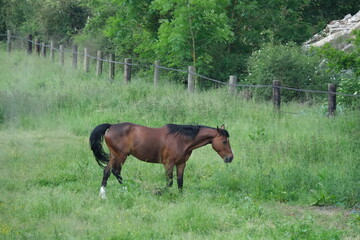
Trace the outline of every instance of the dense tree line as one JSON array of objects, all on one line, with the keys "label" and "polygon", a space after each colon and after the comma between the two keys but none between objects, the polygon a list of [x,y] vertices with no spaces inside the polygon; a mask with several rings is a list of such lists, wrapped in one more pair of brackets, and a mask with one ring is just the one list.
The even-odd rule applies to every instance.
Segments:
[{"label": "dense tree line", "polygon": [[[118,56],[131,57],[152,62],[160,58],[163,65],[184,69],[189,65],[195,65],[199,73],[225,81],[231,73],[254,82],[254,77],[248,78],[248,70],[255,67],[248,65],[248,60],[254,52],[264,47],[275,46],[285,46],[289,43],[295,48],[308,39],[314,34],[324,28],[329,21],[342,18],[347,14],[354,14],[360,10],[360,1],[356,0],[341,1],[335,0],[259,0],[255,1],[247,0],[115,0],[27,0],[21,1],[11,0],[0,0],[0,30],[3,34],[8,28],[18,34],[26,34],[30,33],[45,40],[51,39],[58,42],[68,42],[75,41],[94,48],[115,52]],[[250,62],[255,65],[254,56]]]}]

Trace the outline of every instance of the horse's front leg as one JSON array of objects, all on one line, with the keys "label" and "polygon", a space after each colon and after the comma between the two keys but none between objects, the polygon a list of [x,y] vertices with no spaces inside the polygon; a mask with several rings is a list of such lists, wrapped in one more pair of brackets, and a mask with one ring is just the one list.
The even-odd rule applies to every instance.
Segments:
[{"label": "horse's front leg", "polygon": [[181,192],[182,191],[183,185],[183,177],[184,171],[186,164],[186,162],[176,165],[177,173],[177,182],[178,188]]},{"label": "horse's front leg", "polygon": [[164,164],[165,168],[166,177],[167,183],[166,187],[172,187],[173,183],[173,172],[174,164],[172,163],[166,163],[168,164]]}]

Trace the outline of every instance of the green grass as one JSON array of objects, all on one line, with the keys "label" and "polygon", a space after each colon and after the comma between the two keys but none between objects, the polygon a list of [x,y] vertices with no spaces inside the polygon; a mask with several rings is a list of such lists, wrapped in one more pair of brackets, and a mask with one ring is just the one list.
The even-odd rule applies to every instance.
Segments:
[{"label": "green grass", "polygon": [[[128,85],[122,84],[118,73],[116,82],[110,83],[105,76],[99,78],[67,66],[62,68],[43,59],[18,52],[7,54],[2,48],[0,55],[0,182],[0,239],[278,239],[360,239],[360,216],[358,212],[360,201],[360,111],[345,108],[334,118],[327,118],[321,103],[313,105],[295,103],[283,104],[282,111],[298,113],[275,115],[271,103],[242,100],[240,96],[230,95],[226,89],[218,89],[188,94],[182,86],[172,84],[164,80],[158,88],[152,86],[152,76],[136,78]],[[88,145],[88,135],[96,125],[106,122],[113,123],[127,121],[154,127],[160,127],[167,123],[189,124],[194,123],[216,127],[226,123],[235,157],[232,164],[225,164],[209,145],[194,151],[185,169],[184,192],[178,193],[176,186],[161,196],[156,195],[157,190],[165,185],[163,165],[143,163],[130,156],[123,169],[124,186],[120,186],[112,175],[108,182],[106,201],[99,199],[98,194],[103,171],[96,164]]]}]

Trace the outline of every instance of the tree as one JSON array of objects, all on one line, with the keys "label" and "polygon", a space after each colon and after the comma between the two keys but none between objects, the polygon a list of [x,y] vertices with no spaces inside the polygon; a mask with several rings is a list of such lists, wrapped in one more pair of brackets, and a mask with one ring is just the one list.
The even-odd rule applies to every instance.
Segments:
[{"label": "tree", "polygon": [[310,25],[312,29],[312,33],[316,33],[320,31],[331,21],[341,19],[348,14],[353,14],[357,13],[360,9],[360,1],[356,0],[338,1],[340,0],[310,0],[307,5],[304,9],[301,14],[303,20],[302,21],[306,22]]},{"label": "tree", "polygon": [[80,0],[60,0],[54,1],[48,0],[43,2],[43,4],[35,16],[34,22],[37,26],[37,30],[38,34],[44,39],[52,39],[58,42],[64,42],[69,41],[72,37],[80,32],[84,27],[86,23],[87,19],[89,15],[89,10],[85,7],[82,6]]},{"label": "tree", "polygon": [[38,1],[34,0],[25,0],[21,1],[11,0],[0,0],[0,29],[1,33],[5,33],[7,29],[13,32],[21,32],[22,26],[28,22],[36,12],[37,7],[39,7]]},{"label": "tree", "polygon": [[221,58],[226,50],[227,43],[232,41],[233,37],[233,33],[230,28],[229,19],[226,14],[226,9],[228,1],[221,1],[211,0],[207,1],[195,0],[190,1],[186,0],[155,0],[152,5],[152,8],[159,11],[161,15],[161,24],[158,31],[158,37],[153,46],[156,56],[162,59],[166,59],[168,65],[178,67],[184,67],[188,65],[194,65],[201,74],[208,74],[211,70],[215,59]]},{"label": "tree", "polygon": [[81,4],[81,0],[44,0],[40,1],[36,0],[25,0],[21,1],[11,0],[0,0],[1,7],[0,12],[0,26],[3,32],[8,29],[19,34],[28,34],[30,33],[45,40],[52,39],[61,42],[67,41],[80,32],[84,28],[89,14],[89,10]]}]

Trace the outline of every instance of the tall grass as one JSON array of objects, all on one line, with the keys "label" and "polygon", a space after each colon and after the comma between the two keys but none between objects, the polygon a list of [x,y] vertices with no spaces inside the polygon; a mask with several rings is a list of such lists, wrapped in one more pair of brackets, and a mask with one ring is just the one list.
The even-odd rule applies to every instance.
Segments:
[{"label": "tall grass", "polygon": [[[360,112],[344,108],[335,118],[327,118],[320,104],[310,105],[298,103],[290,103],[283,106],[283,112],[292,112],[297,114],[275,114],[270,103],[244,100],[228,93],[227,89],[217,89],[189,94],[180,86],[164,81],[156,89],[151,82],[151,77],[134,78],[131,84],[125,85],[119,80],[110,83],[105,76],[99,78],[68,67],[62,68],[43,59],[17,52],[9,54],[0,51],[0,71],[2,75],[0,83],[0,193],[0,237],[6,239],[244,239],[330,239],[355,238],[360,232],[360,217],[349,210],[359,208],[360,196]],[[125,183],[121,187],[112,176],[109,180],[107,201],[101,201],[97,195],[103,173],[94,160],[88,146],[88,135],[96,125],[105,122],[114,123],[126,121],[156,127],[169,123],[187,124],[194,123],[215,127],[224,123],[229,133],[235,158],[232,164],[224,164],[210,146],[195,150],[185,169],[184,191],[181,195],[175,188],[159,197],[154,192],[165,185],[164,170],[161,165],[143,163],[129,156],[122,173]],[[329,206],[320,209],[309,206]]]}]

